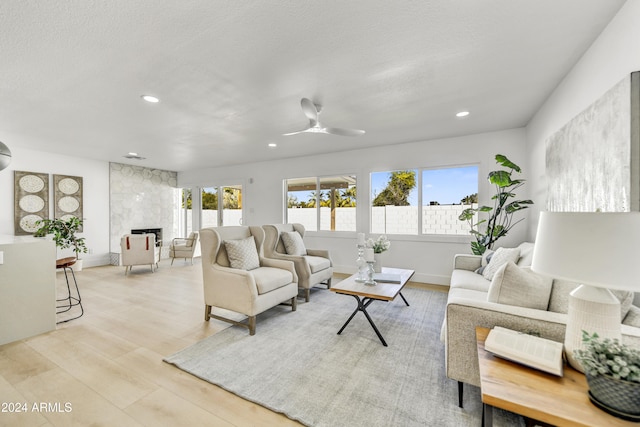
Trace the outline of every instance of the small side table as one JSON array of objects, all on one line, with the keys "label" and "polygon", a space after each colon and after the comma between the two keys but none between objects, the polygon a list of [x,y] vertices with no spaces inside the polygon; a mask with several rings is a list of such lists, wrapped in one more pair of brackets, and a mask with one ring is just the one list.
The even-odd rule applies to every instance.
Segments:
[{"label": "small side table", "polygon": [[563,378],[500,358],[485,350],[484,343],[489,332],[488,328],[476,327],[476,333],[483,408],[483,426],[492,427],[492,406],[519,414],[527,418],[558,426],[638,426],[638,424],[614,417],[601,410],[591,403],[588,396],[588,386],[584,375],[565,364]]},{"label": "small side table", "polygon": [[[84,312],[81,302],[81,298],[75,274],[71,267],[76,263],[76,258],[72,257],[69,257],[56,260],[56,269],[62,268],[64,272],[67,288],[67,297],[55,300],[61,305],[56,304],[56,314],[66,313],[74,307],[79,306],[80,310],[80,314],[76,316],[57,322],[58,324],[67,322],[78,318],[82,316]],[[72,293],[69,281],[67,270],[69,270],[73,279],[75,287],[75,297]]]}]

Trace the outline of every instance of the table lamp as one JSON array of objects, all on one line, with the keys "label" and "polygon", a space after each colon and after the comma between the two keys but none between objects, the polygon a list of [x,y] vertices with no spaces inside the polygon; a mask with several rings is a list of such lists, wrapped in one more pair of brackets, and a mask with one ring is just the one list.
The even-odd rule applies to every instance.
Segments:
[{"label": "table lamp", "polygon": [[581,372],[585,372],[579,362],[573,358],[573,351],[582,347],[582,329],[591,334],[595,332],[602,338],[621,338],[621,316],[619,300],[608,289],[632,291],[640,291],[640,212],[617,213],[557,212],[542,212],[540,216],[531,267],[533,271],[557,278],[579,283],[578,287],[570,293],[564,346],[569,364]]}]

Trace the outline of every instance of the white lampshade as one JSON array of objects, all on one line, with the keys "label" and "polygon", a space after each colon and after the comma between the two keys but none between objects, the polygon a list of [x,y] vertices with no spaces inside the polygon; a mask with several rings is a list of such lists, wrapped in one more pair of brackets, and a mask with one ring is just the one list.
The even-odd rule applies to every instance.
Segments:
[{"label": "white lampshade", "polygon": [[582,347],[582,330],[591,334],[595,332],[603,338],[621,338],[620,302],[608,289],[640,291],[640,213],[586,213],[542,212],[540,216],[531,270],[557,278],[582,284],[570,293],[567,323],[564,344],[568,361],[575,368],[583,372],[582,366],[573,358],[573,351]]},{"label": "white lampshade", "polygon": [[558,278],[598,287],[621,290],[640,291],[640,212],[612,213],[541,212],[537,231],[531,270]]}]

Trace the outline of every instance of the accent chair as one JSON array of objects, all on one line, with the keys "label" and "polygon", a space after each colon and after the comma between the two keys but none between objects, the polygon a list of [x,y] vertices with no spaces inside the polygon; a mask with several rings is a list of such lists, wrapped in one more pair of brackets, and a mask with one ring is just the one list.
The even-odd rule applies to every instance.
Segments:
[{"label": "accent chair", "polygon": [[185,260],[190,259],[193,266],[193,258],[196,247],[198,239],[198,232],[191,232],[187,238],[174,238],[170,245],[169,251],[169,255],[171,259],[171,266],[176,258],[184,258]]},{"label": "accent chair", "polygon": [[[297,282],[298,278],[293,263],[285,260],[268,259],[263,256],[264,230],[258,226],[227,226],[200,229],[205,310],[205,322],[212,318],[248,328],[251,336],[255,334],[257,315],[279,304],[290,304],[293,312],[296,310],[298,287]],[[248,323],[240,322],[212,313],[213,308],[220,308],[243,314],[248,316]]]},{"label": "accent chair", "polygon": [[120,242],[121,248],[121,257],[122,265],[125,266],[125,275],[130,271],[134,265],[149,265],[154,273],[154,264],[157,269],[160,256],[160,250],[156,245],[156,237],[154,233],[149,234],[127,234],[122,237]]},{"label": "accent chair", "polygon": [[293,261],[298,277],[298,287],[304,290],[306,303],[310,298],[310,289],[316,285],[323,284],[330,288],[333,272],[332,262],[328,250],[316,249],[307,249],[304,244],[303,239],[305,232],[304,225],[297,223],[290,224],[274,224],[264,225],[265,237],[264,253],[266,258]]}]

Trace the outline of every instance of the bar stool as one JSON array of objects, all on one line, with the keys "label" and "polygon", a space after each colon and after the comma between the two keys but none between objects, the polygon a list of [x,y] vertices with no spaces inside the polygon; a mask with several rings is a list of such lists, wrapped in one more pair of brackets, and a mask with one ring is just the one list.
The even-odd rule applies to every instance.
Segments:
[{"label": "bar stool", "polygon": [[[59,303],[65,302],[60,305],[56,305],[56,314],[60,314],[68,311],[75,306],[80,306],[80,313],[78,316],[56,322],[59,324],[67,322],[81,317],[84,313],[81,301],[79,290],[73,269],[71,268],[76,262],[76,257],[68,257],[56,260],[56,268],[62,268],[64,272],[68,293],[67,297],[55,300]],[[67,270],[70,271],[74,281],[76,294],[77,296],[72,296],[68,276]]]}]

